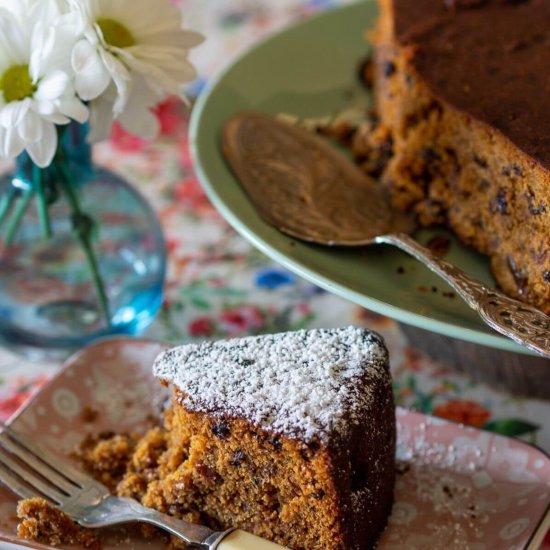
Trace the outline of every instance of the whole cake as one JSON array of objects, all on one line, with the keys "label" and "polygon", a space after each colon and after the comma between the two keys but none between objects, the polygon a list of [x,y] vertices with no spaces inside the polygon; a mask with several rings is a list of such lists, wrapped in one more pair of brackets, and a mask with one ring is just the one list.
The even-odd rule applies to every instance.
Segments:
[{"label": "whole cake", "polygon": [[395,417],[387,352],[379,336],[365,330],[350,327],[345,329],[304,331],[182,346],[165,352],[154,364],[155,375],[175,388],[167,426],[167,450],[159,460],[157,480],[149,484],[141,500],[145,504],[181,517],[197,512],[204,523],[223,528],[235,526],[295,550],[352,550],[373,548],[386,524],[393,502],[395,434]]},{"label": "whole cake", "polygon": [[550,313],[550,71],[550,2],[546,0],[379,0],[381,12],[378,24],[371,36],[374,48],[373,82],[378,127],[366,137],[383,162],[382,177],[391,190],[394,205],[403,210],[415,211],[422,225],[446,224],[467,244],[490,257],[493,274],[503,290]]}]

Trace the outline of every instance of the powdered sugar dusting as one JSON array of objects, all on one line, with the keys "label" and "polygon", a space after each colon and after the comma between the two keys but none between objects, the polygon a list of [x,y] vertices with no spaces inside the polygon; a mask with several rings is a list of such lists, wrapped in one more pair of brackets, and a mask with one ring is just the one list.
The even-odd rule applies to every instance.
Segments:
[{"label": "powdered sugar dusting", "polygon": [[164,352],[154,363],[154,375],[173,384],[183,392],[183,405],[188,409],[235,417],[244,417],[258,426],[280,433],[308,441],[317,438],[324,442],[331,440],[332,436],[345,434],[349,426],[365,421],[365,413],[374,405],[375,391],[381,385],[389,384],[388,358],[386,349],[379,335],[361,328],[349,327],[340,329],[317,329],[182,346]]}]

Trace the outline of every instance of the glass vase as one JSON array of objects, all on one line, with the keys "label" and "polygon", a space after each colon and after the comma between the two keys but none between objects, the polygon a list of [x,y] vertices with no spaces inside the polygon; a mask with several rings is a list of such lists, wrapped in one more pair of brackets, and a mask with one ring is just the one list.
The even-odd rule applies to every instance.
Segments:
[{"label": "glass vase", "polygon": [[19,156],[14,172],[0,179],[0,344],[34,358],[58,359],[98,338],[120,334],[135,335],[140,333],[151,323],[161,304],[166,264],[166,246],[158,219],[147,201],[124,179],[110,171],[93,165],[90,147],[86,141],[87,126],[74,123],[60,130],[58,153],[52,163],[46,170],[37,168],[26,154]]}]

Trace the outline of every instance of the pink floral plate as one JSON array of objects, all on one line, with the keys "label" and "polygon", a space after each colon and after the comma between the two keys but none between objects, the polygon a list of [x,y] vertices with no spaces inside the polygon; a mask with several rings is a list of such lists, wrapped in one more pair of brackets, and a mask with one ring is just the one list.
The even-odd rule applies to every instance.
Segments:
[{"label": "pink floral plate", "polygon": [[[550,459],[539,450],[519,441],[397,408],[398,433],[396,501],[386,530],[378,547],[382,550],[467,550],[513,550],[538,548],[550,523]],[[16,430],[33,436],[38,443],[47,445],[67,456],[88,435],[105,431],[144,431],[150,424],[151,415],[157,415],[167,394],[151,375],[151,362],[165,346],[158,342],[130,339],[113,339],[92,345],[69,359],[63,369],[22,409],[8,421]],[[15,510],[17,499],[7,490],[0,488],[0,547],[9,542],[36,549],[48,547],[19,540],[15,533]],[[107,530],[103,532],[105,550],[118,548],[155,550],[165,547],[162,540],[143,541],[134,527],[126,530]]]}]

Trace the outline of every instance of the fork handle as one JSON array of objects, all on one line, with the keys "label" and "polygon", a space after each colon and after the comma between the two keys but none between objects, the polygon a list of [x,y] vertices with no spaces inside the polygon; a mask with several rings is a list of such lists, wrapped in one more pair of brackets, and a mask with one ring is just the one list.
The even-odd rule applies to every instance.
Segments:
[{"label": "fork handle", "polygon": [[98,527],[133,522],[144,522],[158,527],[181,539],[191,546],[204,550],[215,550],[222,539],[234,530],[231,529],[223,532],[215,531],[206,527],[181,520],[142,505],[135,500],[129,498],[115,497],[108,497],[98,506],[92,506],[85,512],[86,520],[78,522],[85,527]]},{"label": "fork handle", "polygon": [[226,535],[219,543],[216,550],[283,550],[286,548],[241,530],[235,530]]}]

